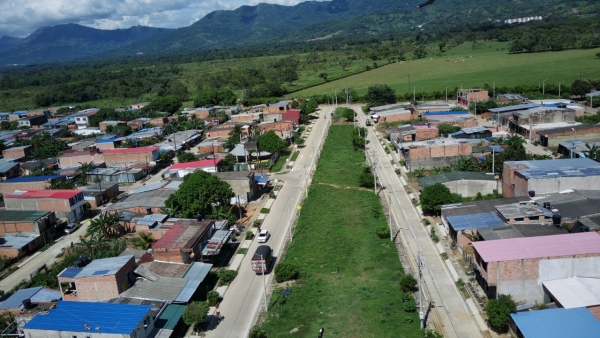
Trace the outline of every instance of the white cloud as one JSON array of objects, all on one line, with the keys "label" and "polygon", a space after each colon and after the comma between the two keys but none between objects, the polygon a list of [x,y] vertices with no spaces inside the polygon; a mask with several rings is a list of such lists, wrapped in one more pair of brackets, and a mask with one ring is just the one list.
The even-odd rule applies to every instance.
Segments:
[{"label": "white cloud", "polygon": [[[200,19],[214,10],[231,10],[245,4],[254,4],[254,0],[120,0],[1,0],[0,5],[0,37],[5,35],[23,37],[29,35],[38,28],[44,26],[52,26],[67,23],[76,23],[95,28],[108,29],[126,28],[137,25],[168,28],[177,28],[187,26]],[[268,2],[286,4],[294,4],[301,1],[285,0],[267,1]]]}]

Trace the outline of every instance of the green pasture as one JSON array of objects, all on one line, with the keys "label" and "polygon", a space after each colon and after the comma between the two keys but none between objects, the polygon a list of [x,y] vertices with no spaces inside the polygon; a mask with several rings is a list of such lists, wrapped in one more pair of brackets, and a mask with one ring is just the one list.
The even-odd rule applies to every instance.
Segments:
[{"label": "green pasture", "polygon": [[[389,239],[377,238],[374,228],[386,224],[385,216],[373,217],[373,208],[378,209],[382,216],[380,201],[372,192],[348,186],[355,183],[344,183],[344,177],[352,182],[357,181],[360,170],[353,170],[343,173],[332,169],[338,165],[356,169],[356,162],[365,162],[363,152],[353,150],[349,138],[352,126],[339,126],[333,125],[330,131],[310,189],[309,196],[304,203],[293,240],[285,256],[285,261],[295,263],[300,269],[300,278],[292,284],[284,287],[293,290],[289,297],[282,297],[283,287],[275,289],[269,308],[266,321],[261,325],[269,337],[305,337],[316,336],[321,327],[325,329],[325,337],[422,337],[417,313],[413,311],[413,300],[402,299],[397,279],[404,273],[395,248]],[[351,150],[330,159],[331,152],[345,147]],[[335,183],[345,184],[339,188]]]},{"label": "green pasture", "polygon": [[370,71],[327,83],[291,94],[295,97],[307,97],[313,94],[333,93],[347,86],[356,90],[359,95],[364,95],[368,87],[377,84],[387,84],[399,93],[414,92],[430,92],[436,90],[444,91],[446,87],[471,88],[486,83],[497,86],[536,85],[547,79],[546,85],[552,84],[557,85],[562,80],[564,85],[569,85],[579,77],[596,79],[600,77],[600,60],[594,56],[600,49],[572,50],[557,52],[518,54],[508,54],[505,43],[493,42],[477,43],[475,50],[472,44],[464,44],[446,52],[444,56],[438,56],[389,64]]}]

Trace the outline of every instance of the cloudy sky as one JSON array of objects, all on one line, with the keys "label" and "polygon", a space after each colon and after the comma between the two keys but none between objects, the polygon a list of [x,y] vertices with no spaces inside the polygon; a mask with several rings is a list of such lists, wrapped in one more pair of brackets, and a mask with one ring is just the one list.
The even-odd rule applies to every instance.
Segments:
[{"label": "cloudy sky", "polygon": [[166,28],[176,28],[190,25],[214,10],[229,10],[237,8],[243,5],[255,5],[261,2],[266,3],[275,3],[285,5],[295,5],[303,0],[0,0],[0,36],[26,37],[40,27],[69,23],[75,23],[95,28],[106,29],[128,28],[132,26],[141,25]]}]

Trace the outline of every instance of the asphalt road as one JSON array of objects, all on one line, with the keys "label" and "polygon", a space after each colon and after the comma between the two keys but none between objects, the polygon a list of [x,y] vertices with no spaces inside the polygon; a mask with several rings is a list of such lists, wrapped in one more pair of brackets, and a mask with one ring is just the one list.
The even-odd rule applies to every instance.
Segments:
[{"label": "asphalt road", "polygon": [[[318,119],[314,119],[311,126],[312,130],[290,172],[285,174],[271,176],[271,180],[276,179],[283,181],[284,183],[261,227],[269,231],[272,235],[266,244],[272,247],[274,257],[278,259],[281,255],[286,242],[290,237],[290,225],[298,206],[304,195],[319,154],[319,150],[324,140],[324,136],[329,124],[330,118],[323,116],[331,114],[332,106],[321,106],[321,111]],[[251,256],[259,245],[254,239],[239,269],[238,274],[227,290],[219,306],[219,310],[224,319],[216,325],[211,325],[211,329],[206,332],[206,337],[224,338],[229,337],[247,337],[250,329],[260,312],[264,311],[265,301],[265,295],[268,295],[268,286],[272,284],[273,272],[266,275],[256,275],[251,269]]]},{"label": "asphalt road", "polygon": [[[480,329],[457,288],[447,266],[442,260],[434,242],[430,238],[429,234],[421,222],[421,217],[413,206],[405,189],[391,163],[390,158],[385,152],[376,135],[373,127],[369,127],[367,151],[371,163],[376,162],[376,167],[378,182],[386,188],[380,192],[390,201],[391,209],[393,235],[397,233],[396,242],[402,242],[412,259],[412,268],[416,270],[417,255],[420,251],[424,262],[423,276],[422,280],[425,285],[426,293],[423,309],[426,313],[426,306],[432,301],[435,319],[443,326],[444,337],[483,337]],[[359,123],[364,127],[367,116],[360,111],[360,106],[352,106],[358,113]]]}]

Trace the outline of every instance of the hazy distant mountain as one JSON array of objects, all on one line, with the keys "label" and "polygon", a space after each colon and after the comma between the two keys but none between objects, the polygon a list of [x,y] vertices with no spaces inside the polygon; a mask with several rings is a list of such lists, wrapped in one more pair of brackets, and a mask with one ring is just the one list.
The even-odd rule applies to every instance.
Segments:
[{"label": "hazy distant mountain", "polygon": [[145,40],[153,36],[169,31],[168,29],[138,26],[127,29],[107,30],[96,29],[75,24],[65,24],[52,27],[43,27],[38,29],[26,38],[0,37],[0,65],[13,64],[30,64],[66,61],[93,55],[110,50],[127,46],[135,42]]}]

